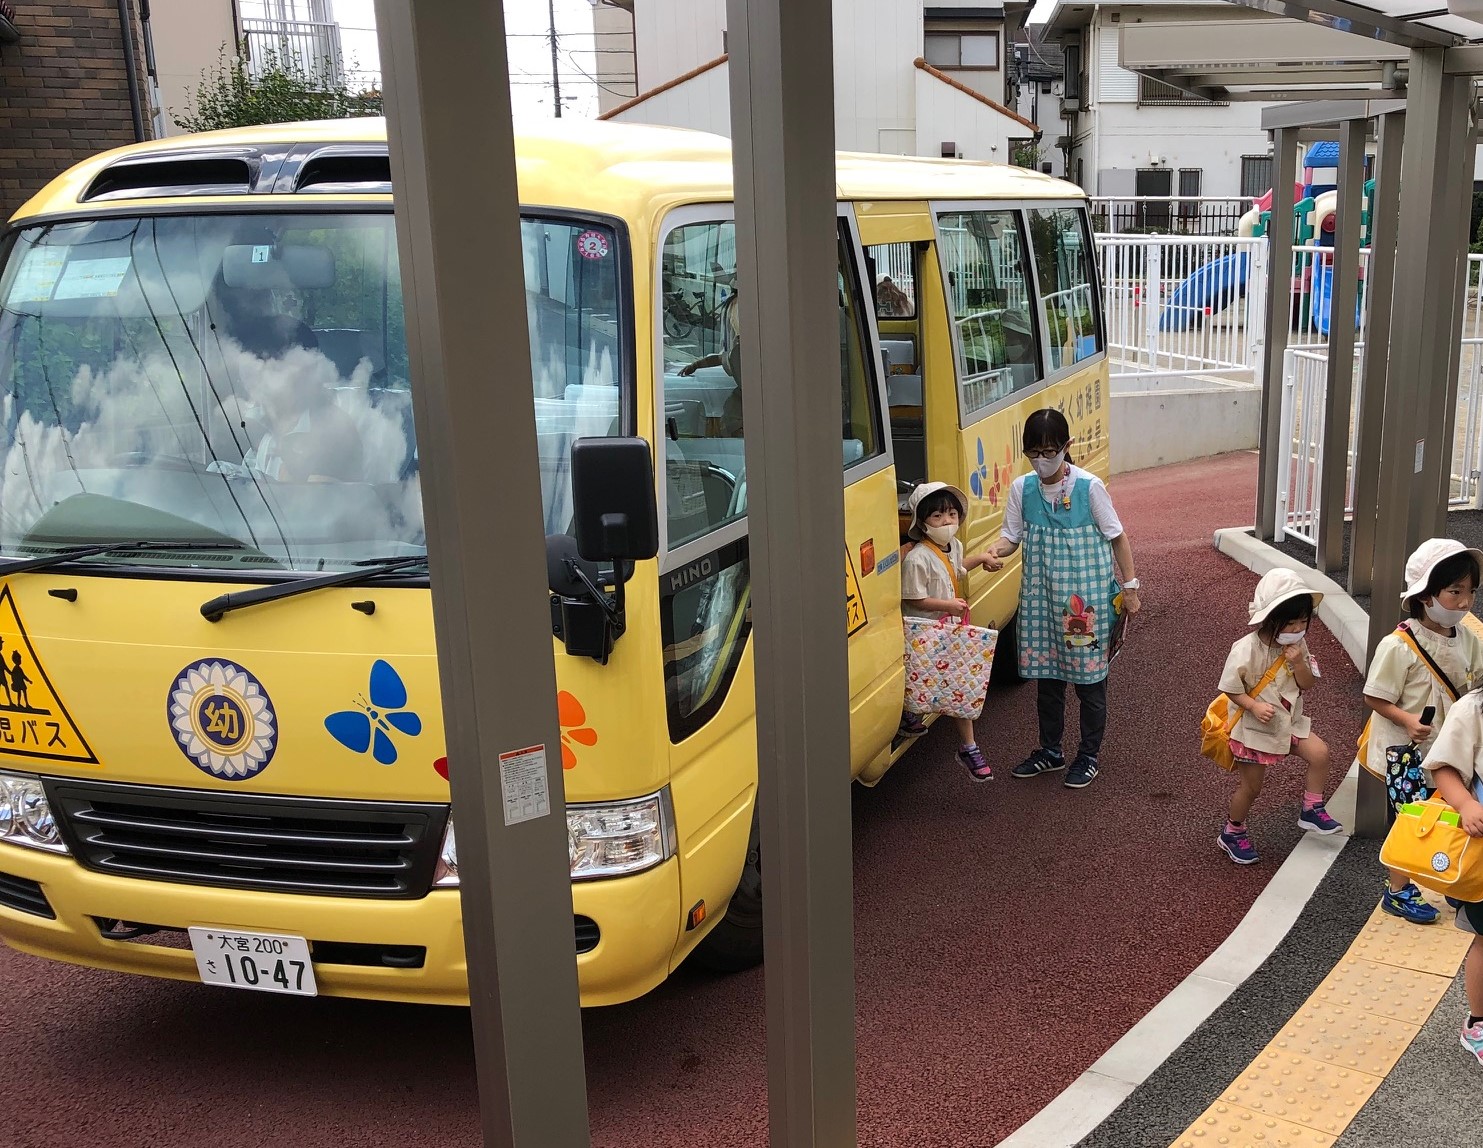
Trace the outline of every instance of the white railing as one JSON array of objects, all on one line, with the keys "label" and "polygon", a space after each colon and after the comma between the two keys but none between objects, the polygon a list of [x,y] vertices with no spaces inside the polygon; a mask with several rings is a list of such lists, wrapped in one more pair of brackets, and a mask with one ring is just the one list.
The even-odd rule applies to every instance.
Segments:
[{"label": "white railing", "polygon": [[1260,383],[1262,376],[1268,249],[1263,238],[1212,238],[1099,234],[1096,239],[1104,303],[1104,320],[1113,378],[1209,376],[1236,383]]},{"label": "white railing", "polygon": [[[1315,545],[1320,519],[1320,481],[1328,376],[1329,349],[1326,340],[1303,343],[1295,341],[1304,333],[1297,330],[1284,358],[1280,444],[1287,449],[1278,473],[1277,541],[1287,536]],[[1480,290],[1483,286],[1483,255],[1470,255],[1464,297],[1465,310],[1459,349],[1457,400],[1449,466],[1449,505],[1454,508],[1483,509],[1483,309],[1480,305]],[[1350,426],[1345,505],[1346,518],[1354,511],[1354,463],[1357,435],[1356,415],[1361,391],[1364,343],[1355,347],[1354,405],[1349,414]],[[1314,339],[1322,332],[1309,332]]]},{"label": "white railing", "polygon": [[333,23],[255,18],[242,18],[242,24],[249,74],[257,79],[271,62],[283,67],[295,65],[324,84],[340,83],[345,77],[339,25]]}]

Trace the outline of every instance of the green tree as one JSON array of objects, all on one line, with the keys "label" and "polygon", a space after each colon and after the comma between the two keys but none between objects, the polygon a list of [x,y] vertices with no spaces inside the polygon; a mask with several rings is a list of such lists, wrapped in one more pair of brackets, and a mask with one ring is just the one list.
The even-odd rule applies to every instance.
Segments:
[{"label": "green tree", "polygon": [[263,124],[381,115],[383,98],[378,90],[353,91],[341,75],[323,66],[305,63],[297,55],[281,56],[268,50],[254,73],[248,69],[244,46],[241,52],[229,57],[223,45],[216,67],[205,71],[183,114],[170,109],[174,124],[188,133]]},{"label": "green tree", "polygon": [[1011,150],[1011,163],[1017,166],[1038,171],[1044,156],[1044,152],[1039,143],[1033,140],[1026,140],[1014,143]]}]

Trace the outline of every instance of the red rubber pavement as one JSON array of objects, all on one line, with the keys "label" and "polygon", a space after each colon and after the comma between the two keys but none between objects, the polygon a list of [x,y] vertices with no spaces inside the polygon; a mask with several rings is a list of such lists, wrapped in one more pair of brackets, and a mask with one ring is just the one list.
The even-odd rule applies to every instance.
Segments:
[{"label": "red rubber pavement", "polygon": [[[1144,610],[1114,671],[1103,777],[1083,792],[1064,790],[1057,777],[1013,782],[1006,772],[1034,743],[1034,686],[993,693],[978,733],[1002,777],[990,785],[971,785],[954,761],[951,733],[939,727],[875,789],[854,791],[860,1144],[869,1146],[992,1145],[1062,1090],[1225,938],[1296,841],[1301,765],[1280,772],[1249,819],[1263,865],[1235,868],[1213,846],[1231,783],[1196,753],[1198,717],[1213,693],[1227,645],[1242,633],[1254,576],[1212,550],[1212,530],[1249,520],[1254,498],[1255,456],[1241,454],[1118,477],[1112,487],[1146,585]],[[466,1011],[327,1000],[306,1002],[74,969],[0,949],[0,1144],[25,1148],[66,1144],[386,1146],[478,1144],[478,1118]],[[652,995],[626,1006],[587,1013],[584,1026],[594,1144],[654,1148],[765,1144],[766,1120],[764,1019],[761,972],[720,979],[683,971]],[[1332,782],[1342,777],[1360,721],[1359,678],[1335,640],[1317,626],[1311,643],[1326,673],[1310,699],[1317,732],[1336,748]]]}]

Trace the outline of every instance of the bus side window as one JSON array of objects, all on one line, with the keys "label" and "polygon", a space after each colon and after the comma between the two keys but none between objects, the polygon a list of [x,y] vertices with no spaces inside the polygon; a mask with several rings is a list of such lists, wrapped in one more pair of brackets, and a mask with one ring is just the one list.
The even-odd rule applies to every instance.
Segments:
[{"label": "bus side window", "polygon": [[1032,208],[1030,227],[1041,293],[1041,306],[1050,338],[1048,350],[1051,371],[1078,363],[1099,353],[1103,346],[1098,302],[1094,288],[1090,240],[1083,211],[1077,207]]},{"label": "bus side window", "polygon": [[976,422],[982,410],[1040,381],[1036,315],[1031,306],[1032,289],[1028,271],[1028,254],[1019,213],[1011,209],[942,212],[937,218],[942,262],[952,318],[958,359],[962,426]]},{"label": "bus side window", "polygon": [[843,452],[845,468],[881,455],[883,448],[875,369],[870,360],[868,332],[868,313],[854,255],[854,249],[847,229],[841,224],[838,245],[838,285]]}]

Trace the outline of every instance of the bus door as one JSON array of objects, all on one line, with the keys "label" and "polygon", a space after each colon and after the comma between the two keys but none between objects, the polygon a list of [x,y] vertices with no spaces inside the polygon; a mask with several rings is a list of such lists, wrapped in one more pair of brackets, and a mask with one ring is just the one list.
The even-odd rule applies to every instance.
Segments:
[{"label": "bus door", "polygon": [[897,480],[884,416],[886,383],[881,340],[877,332],[865,254],[859,242],[854,212],[847,205],[840,212],[838,248],[839,338],[845,510],[845,606],[848,620],[852,775],[868,782],[877,779],[889,763],[891,742],[900,722],[903,693],[903,677]]},{"label": "bus door", "polygon": [[[933,204],[941,273],[936,283],[944,292],[955,378],[952,418],[937,418],[928,423],[928,458],[943,467],[932,476],[957,483],[972,502],[963,545],[972,554],[998,539],[1010,485],[1024,469],[1020,440],[1023,403],[1044,386],[1038,321],[1025,216],[1018,204]],[[1017,567],[1011,561],[1004,576],[978,571],[969,577],[969,598],[975,604],[974,620],[984,624],[1003,624],[1014,605],[1006,587],[1017,584]]]}]

